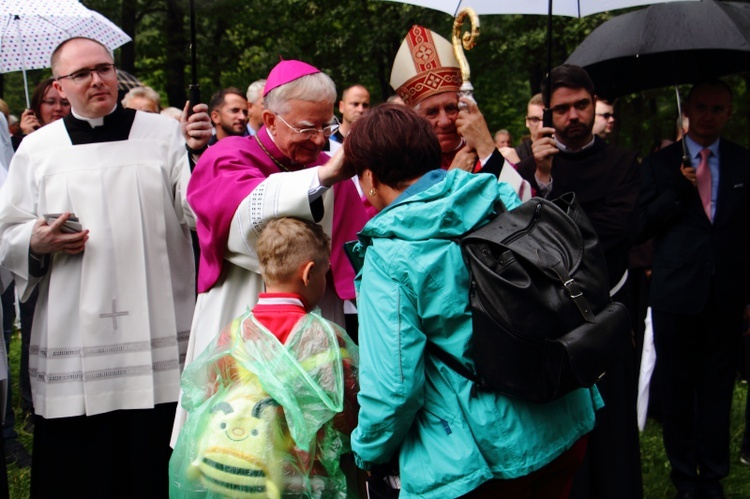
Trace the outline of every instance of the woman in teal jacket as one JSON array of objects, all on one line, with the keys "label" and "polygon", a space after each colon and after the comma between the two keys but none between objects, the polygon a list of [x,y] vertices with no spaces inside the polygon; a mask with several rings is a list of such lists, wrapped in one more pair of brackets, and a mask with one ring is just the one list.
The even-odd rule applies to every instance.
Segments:
[{"label": "woman in teal jacket", "polygon": [[580,389],[554,402],[538,404],[510,398],[489,390],[472,394],[472,383],[425,351],[429,340],[473,369],[469,353],[472,331],[469,297],[469,277],[459,246],[453,239],[488,220],[498,199],[510,210],[520,202],[512,189],[492,175],[440,170],[440,146],[429,124],[407,106],[383,104],[357,121],[344,144],[346,164],[357,172],[364,193],[379,213],[363,228],[355,251],[364,257],[364,266],[357,276],[359,319],[360,363],[359,423],[352,436],[352,447],[358,465],[366,471],[398,455],[403,497],[451,498],[468,494],[472,497],[565,497],[585,447],[585,435],[592,430],[601,399],[595,389]]}]

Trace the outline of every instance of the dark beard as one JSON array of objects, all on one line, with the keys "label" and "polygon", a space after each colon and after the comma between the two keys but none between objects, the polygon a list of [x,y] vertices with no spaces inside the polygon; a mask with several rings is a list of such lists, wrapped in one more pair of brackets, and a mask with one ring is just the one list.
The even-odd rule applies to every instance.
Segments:
[{"label": "dark beard", "polygon": [[239,132],[235,131],[231,126],[228,127],[223,124],[220,125],[220,126],[223,132],[228,136],[242,136],[244,132],[244,130],[243,130]]},{"label": "dark beard", "polygon": [[580,122],[576,124],[568,126],[563,130],[556,133],[560,142],[567,145],[572,143],[575,144],[589,137],[593,128],[593,122],[590,124]]}]

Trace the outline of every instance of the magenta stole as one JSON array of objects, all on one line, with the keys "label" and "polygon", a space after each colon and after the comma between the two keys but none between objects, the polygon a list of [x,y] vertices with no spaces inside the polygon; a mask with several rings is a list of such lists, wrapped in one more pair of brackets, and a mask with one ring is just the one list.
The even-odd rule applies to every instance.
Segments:
[{"label": "magenta stole", "polygon": [[[193,171],[187,190],[187,199],[196,217],[196,227],[201,251],[198,276],[198,292],[206,292],[216,284],[222,272],[231,221],[240,203],[264,180],[270,175],[282,171],[257,143],[253,136],[245,137],[227,137],[211,147],[204,153]],[[355,299],[354,272],[343,250],[343,243],[356,239],[356,235],[368,220],[359,195],[352,181],[344,181],[334,185],[334,205],[331,260],[334,290],[341,299]],[[290,171],[299,170],[301,166],[294,163],[279,150],[262,127],[257,134],[266,150],[281,164]],[[322,165],[330,158],[322,152],[308,167]]]}]

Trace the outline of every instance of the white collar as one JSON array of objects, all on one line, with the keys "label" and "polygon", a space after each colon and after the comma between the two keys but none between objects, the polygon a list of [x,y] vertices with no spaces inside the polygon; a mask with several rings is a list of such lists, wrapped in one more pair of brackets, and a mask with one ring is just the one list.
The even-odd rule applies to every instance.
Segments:
[{"label": "white collar", "polygon": [[[90,118],[84,117],[76,113],[76,111],[71,108],[71,112],[74,117],[79,120],[88,122],[92,128],[104,125],[104,117],[94,118]],[[117,107],[117,103],[113,108],[107,115],[113,114]]]},{"label": "white collar", "polygon": [[[691,158],[700,161],[700,151],[705,148],[695,141],[687,134],[684,137]],[[705,147],[706,148],[710,150],[714,156],[718,158],[719,152],[719,143],[720,139],[717,138],[713,143]]]},{"label": "white collar", "polygon": [[297,298],[289,297],[259,297],[257,303],[259,305],[294,305],[299,306],[304,308],[302,301]]}]

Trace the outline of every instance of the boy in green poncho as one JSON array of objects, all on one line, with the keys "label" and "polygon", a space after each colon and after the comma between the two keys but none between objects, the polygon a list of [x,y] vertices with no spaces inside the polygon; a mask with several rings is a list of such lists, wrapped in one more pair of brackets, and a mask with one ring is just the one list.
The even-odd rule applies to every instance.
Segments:
[{"label": "boy in green poncho", "polygon": [[304,497],[347,497],[346,479],[339,465],[341,454],[349,451],[349,436],[357,421],[357,348],[342,329],[322,318],[313,310],[324,293],[330,257],[330,241],[319,225],[292,218],[283,218],[268,222],[257,243],[257,252],[266,288],[254,308],[225,327],[205,352],[185,370],[182,380],[183,404],[190,415],[180,434],[170,465],[170,497],[241,497],[245,498]]}]

